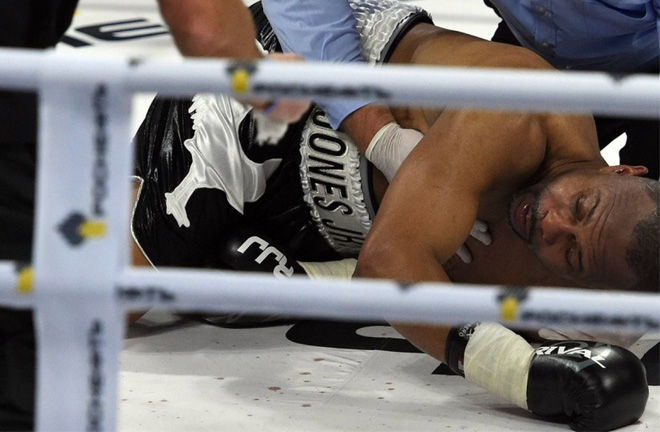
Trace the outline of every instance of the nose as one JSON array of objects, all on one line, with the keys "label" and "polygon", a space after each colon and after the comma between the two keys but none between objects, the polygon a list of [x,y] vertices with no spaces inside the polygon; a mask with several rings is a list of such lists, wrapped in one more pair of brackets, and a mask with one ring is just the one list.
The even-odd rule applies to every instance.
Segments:
[{"label": "nose", "polygon": [[576,224],[569,214],[560,211],[550,210],[542,218],[541,222],[540,222],[543,240],[548,244],[552,245],[562,240],[576,236]]}]

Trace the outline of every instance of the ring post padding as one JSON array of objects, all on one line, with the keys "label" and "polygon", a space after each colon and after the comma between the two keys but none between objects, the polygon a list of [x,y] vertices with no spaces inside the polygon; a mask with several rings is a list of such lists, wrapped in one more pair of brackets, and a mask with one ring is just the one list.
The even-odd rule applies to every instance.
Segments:
[{"label": "ring post padding", "polygon": [[113,286],[116,273],[128,263],[128,247],[129,181],[132,170],[132,150],[129,132],[132,95],[125,90],[127,63],[115,60],[76,64],[52,54],[40,79],[39,155],[34,266],[35,323],[37,334],[37,401],[36,425],[38,430],[114,430],[116,426],[116,395],[118,359],[123,337],[122,310],[113,299]]},{"label": "ring post padding", "polygon": [[512,290],[508,287],[437,284],[402,285],[392,281],[364,281],[342,282],[294,278],[284,281],[267,276],[214,271],[169,269],[158,272],[145,269],[128,269],[128,215],[133,152],[130,143],[130,93],[141,91],[166,91],[168,95],[182,96],[200,92],[231,92],[231,75],[239,64],[248,73],[239,80],[245,84],[245,96],[352,98],[374,97],[382,103],[433,106],[470,106],[541,111],[592,111],[602,114],[660,117],[660,77],[636,75],[620,77],[599,73],[469,69],[432,67],[390,66],[374,69],[364,65],[197,60],[167,61],[36,53],[28,50],[0,49],[0,88],[23,90],[38,89],[41,95],[36,235],[33,271],[9,262],[0,262],[0,302],[15,307],[35,307],[38,343],[37,400],[37,430],[113,430],[116,426],[116,382],[123,331],[123,310],[159,307],[174,310],[205,310],[277,313],[340,319],[388,319],[393,321],[454,324],[468,320],[501,321],[518,327],[570,326],[659,331],[660,295],[652,294],[615,293],[559,289]]}]

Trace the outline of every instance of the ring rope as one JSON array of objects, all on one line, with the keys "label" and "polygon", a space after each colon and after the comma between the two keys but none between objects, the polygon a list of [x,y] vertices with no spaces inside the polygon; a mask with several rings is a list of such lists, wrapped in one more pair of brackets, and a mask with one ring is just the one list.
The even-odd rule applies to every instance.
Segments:
[{"label": "ring rope", "polygon": [[131,59],[123,57],[102,56],[89,58],[59,52],[37,53],[28,50],[0,49],[0,86],[23,90],[36,89],[43,72],[54,67],[73,81],[98,81],[110,77],[111,71],[127,63],[126,89],[132,92],[156,92],[170,96],[187,96],[201,92],[230,93],[265,98],[297,97],[304,98],[322,97],[326,99],[373,99],[386,104],[463,107],[468,106],[508,110],[581,112],[590,111],[596,114],[656,118],[660,116],[660,77],[652,75],[612,75],[600,72],[566,72],[530,70],[486,69],[430,66],[390,65],[374,68],[364,64],[345,64],[310,62],[301,63],[262,61],[253,62],[210,59]]},{"label": "ring rope", "polygon": [[[418,284],[404,287],[391,281],[328,282],[296,278],[285,281],[262,275],[167,269],[158,272],[129,268],[128,243],[132,154],[129,128],[132,92],[166,90],[170,95],[231,91],[231,72],[246,65],[229,60],[188,60],[173,62],[106,57],[91,59],[70,55],[1,49],[0,87],[40,92],[40,126],[37,211],[33,270],[0,261],[0,303],[35,309],[38,344],[37,430],[116,430],[116,401],[118,362],[123,336],[123,313],[126,309],[152,307],[235,310],[353,319],[386,319],[452,323],[470,318],[524,325],[574,324],[633,329],[658,329],[659,295],[626,294],[532,289],[519,291],[494,286],[471,289],[445,284]],[[620,79],[601,74],[473,70],[394,66],[375,69],[361,66],[254,62],[237,82],[249,86],[244,96],[355,98],[374,97],[383,103],[472,106],[535,110],[593,110],[602,113],[655,116],[660,112],[660,83],[657,78],[631,76]],[[61,404],[61,394],[67,394],[67,404]]]},{"label": "ring rope", "polygon": [[[288,279],[276,279],[269,275],[220,271],[180,269],[162,269],[157,272],[150,269],[129,268],[119,274],[113,287],[115,299],[125,311],[156,308],[180,311],[213,310],[220,312],[237,312],[351,320],[382,320],[442,324],[455,324],[467,321],[497,321],[523,328],[537,328],[547,326],[575,326],[623,331],[660,331],[660,296],[655,294],[540,287],[513,288],[508,286],[460,285],[437,283],[400,284],[393,281],[355,280],[350,281],[312,280],[298,275]],[[26,308],[34,304],[35,298],[31,296],[32,268],[24,268],[19,270],[5,263],[0,272],[0,298],[15,306]],[[14,286],[17,296],[10,302],[9,286]],[[101,290],[90,287],[87,291],[92,294]]]}]

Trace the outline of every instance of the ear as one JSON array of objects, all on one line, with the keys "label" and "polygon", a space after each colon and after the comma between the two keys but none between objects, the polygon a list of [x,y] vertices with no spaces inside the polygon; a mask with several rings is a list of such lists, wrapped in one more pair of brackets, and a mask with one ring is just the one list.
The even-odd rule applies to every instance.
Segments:
[{"label": "ear", "polygon": [[609,166],[601,168],[599,171],[605,173],[610,173],[627,176],[642,176],[648,173],[648,168],[644,166],[615,165],[617,166]]}]

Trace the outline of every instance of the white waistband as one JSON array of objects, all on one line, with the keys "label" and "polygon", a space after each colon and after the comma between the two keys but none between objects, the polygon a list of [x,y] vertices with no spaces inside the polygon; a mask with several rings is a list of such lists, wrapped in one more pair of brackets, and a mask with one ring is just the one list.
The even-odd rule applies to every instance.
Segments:
[{"label": "white waistband", "polygon": [[323,111],[317,108],[312,112],[303,132],[300,147],[301,154],[300,175],[304,199],[310,208],[311,216],[319,231],[333,248],[344,257],[352,257],[357,255],[372,224],[373,215],[368,211],[366,202],[370,201],[368,181],[362,181],[361,170],[368,162],[361,155],[347,135],[332,129]]}]

